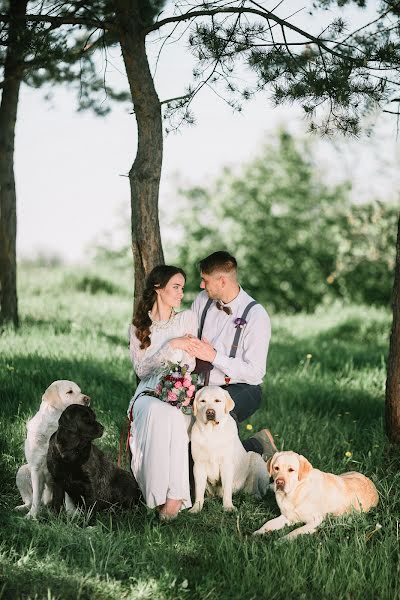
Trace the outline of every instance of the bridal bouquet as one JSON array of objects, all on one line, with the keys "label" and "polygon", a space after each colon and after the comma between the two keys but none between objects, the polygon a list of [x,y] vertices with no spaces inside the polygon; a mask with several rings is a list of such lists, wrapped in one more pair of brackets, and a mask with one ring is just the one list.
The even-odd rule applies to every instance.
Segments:
[{"label": "bridal bouquet", "polygon": [[194,396],[198,376],[188,372],[188,365],[182,365],[179,363],[170,363],[167,368],[163,373],[160,382],[156,385],[155,392],[155,396],[161,400],[168,403],[176,408],[181,409],[184,414],[191,414],[191,406]]}]

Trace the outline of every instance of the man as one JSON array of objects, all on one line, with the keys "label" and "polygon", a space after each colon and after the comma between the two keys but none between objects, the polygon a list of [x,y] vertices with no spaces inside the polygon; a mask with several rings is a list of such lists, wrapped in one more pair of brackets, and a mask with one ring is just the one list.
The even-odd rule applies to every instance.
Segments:
[{"label": "man", "polygon": [[[200,286],[204,291],[199,294],[192,306],[200,324],[199,331],[199,339],[192,339],[190,351],[199,359],[210,364],[209,380],[205,384],[221,386],[227,390],[235,402],[235,407],[231,414],[240,423],[254,413],[260,406],[262,397],[261,384],[266,371],[266,362],[271,332],[270,320],[267,311],[245,292],[240,286],[237,279],[237,263],[235,258],[226,251],[217,251],[200,261],[201,281]],[[271,456],[277,450],[272,435],[268,429],[264,429],[242,443],[245,449]]]}]

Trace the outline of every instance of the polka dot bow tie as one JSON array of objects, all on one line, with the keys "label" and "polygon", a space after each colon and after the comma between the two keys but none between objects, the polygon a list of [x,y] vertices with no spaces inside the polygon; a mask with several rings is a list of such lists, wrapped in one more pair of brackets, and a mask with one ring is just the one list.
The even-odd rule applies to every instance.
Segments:
[{"label": "polka dot bow tie", "polygon": [[232,313],[232,309],[228,306],[222,305],[224,304],[220,301],[216,301],[216,309],[224,311],[227,315],[231,315]]}]

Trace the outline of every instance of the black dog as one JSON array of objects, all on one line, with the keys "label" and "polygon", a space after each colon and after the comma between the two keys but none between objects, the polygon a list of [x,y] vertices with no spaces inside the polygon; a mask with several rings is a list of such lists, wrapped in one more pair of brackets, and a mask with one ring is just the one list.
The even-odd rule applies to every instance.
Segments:
[{"label": "black dog", "polygon": [[66,408],[58,421],[58,429],[50,439],[47,457],[47,466],[53,480],[53,496],[52,507],[60,512],[63,501],[65,491],[77,506],[93,507],[94,512],[115,505],[131,507],[139,502],[140,492],[137,482],[131,474],[113,464],[98,447],[92,444],[92,440],[102,437],[104,429],[102,425],[96,421],[95,413],[88,407],[74,404]]}]

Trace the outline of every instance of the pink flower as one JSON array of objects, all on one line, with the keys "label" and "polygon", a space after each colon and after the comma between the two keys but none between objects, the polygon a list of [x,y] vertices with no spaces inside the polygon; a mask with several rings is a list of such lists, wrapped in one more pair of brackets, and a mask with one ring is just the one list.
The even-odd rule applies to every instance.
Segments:
[{"label": "pink flower", "polygon": [[186,397],[184,401],[183,400],[182,405],[186,407],[187,406],[190,404],[191,399],[190,397]]},{"label": "pink flower", "polygon": [[183,386],[186,388],[189,388],[191,385],[191,380],[186,378],[185,378],[183,382]]},{"label": "pink flower", "polygon": [[177,396],[174,392],[170,391],[168,391],[167,396],[168,396],[168,400],[171,401],[175,401],[177,400]]},{"label": "pink flower", "polygon": [[188,389],[188,395],[192,396],[195,390],[195,386],[192,384],[191,384]]},{"label": "pink flower", "polygon": [[160,383],[158,383],[155,388],[155,390],[156,394],[160,394],[161,392],[162,387]]},{"label": "pink flower", "polygon": [[180,381],[176,381],[174,387],[180,389],[178,388],[182,388],[182,382]]}]

